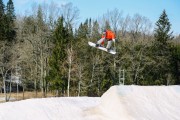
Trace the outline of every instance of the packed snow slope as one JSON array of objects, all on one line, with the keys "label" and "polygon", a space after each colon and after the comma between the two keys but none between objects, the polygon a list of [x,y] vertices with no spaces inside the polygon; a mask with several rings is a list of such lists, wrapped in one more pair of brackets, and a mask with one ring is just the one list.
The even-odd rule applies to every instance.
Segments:
[{"label": "packed snow slope", "polygon": [[131,85],[133,86],[114,86],[112,87],[100,97],[66,97],[54,98],[32,99],[15,102],[0,103],[0,120],[60,120],[180,120],[180,86],[137,86]]}]

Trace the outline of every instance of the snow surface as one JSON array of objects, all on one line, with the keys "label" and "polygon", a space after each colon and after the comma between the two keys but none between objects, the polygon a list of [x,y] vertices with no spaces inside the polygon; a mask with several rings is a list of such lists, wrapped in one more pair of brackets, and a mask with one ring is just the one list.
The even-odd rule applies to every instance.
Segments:
[{"label": "snow surface", "polygon": [[112,87],[100,97],[65,97],[53,98],[31,99],[15,102],[1,103],[0,106],[0,120],[60,120],[180,120],[180,86],[136,86],[132,85],[130,86],[114,86]]}]

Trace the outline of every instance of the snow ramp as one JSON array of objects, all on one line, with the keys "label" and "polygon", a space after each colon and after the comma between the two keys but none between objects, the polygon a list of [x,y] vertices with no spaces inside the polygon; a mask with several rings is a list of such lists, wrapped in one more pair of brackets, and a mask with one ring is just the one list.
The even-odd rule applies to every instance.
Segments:
[{"label": "snow ramp", "polygon": [[0,103],[0,120],[180,120],[180,86],[136,86],[133,85],[129,86],[114,86],[112,87],[100,97],[61,97],[43,98],[31,99],[19,101],[14,102]]},{"label": "snow ramp", "polygon": [[180,120],[180,86],[138,86],[133,85],[129,86],[115,86],[111,87],[108,91],[103,94],[100,100],[100,104],[97,106],[93,108],[91,108],[87,110],[87,114],[91,114],[89,118],[95,118],[95,116],[100,120]]}]

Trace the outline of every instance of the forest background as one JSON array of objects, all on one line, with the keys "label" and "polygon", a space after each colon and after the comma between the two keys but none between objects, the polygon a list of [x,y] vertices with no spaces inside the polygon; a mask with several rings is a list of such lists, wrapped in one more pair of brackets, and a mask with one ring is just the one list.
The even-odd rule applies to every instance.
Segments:
[{"label": "forest background", "polygon": [[[32,6],[32,15],[16,15],[15,13],[13,1],[9,0],[6,5],[0,0],[0,83],[1,92],[4,92],[7,101],[6,89],[9,88],[11,92],[13,84],[18,84],[22,87],[23,91],[34,91],[37,95],[37,91],[41,91],[43,97],[46,97],[48,92],[54,92],[56,96],[101,96],[110,86],[122,84],[129,85],[176,85],[180,84],[180,35],[173,35],[173,31],[171,31],[171,23],[165,10],[163,10],[155,25],[146,17],[139,14],[135,14],[132,16],[125,16],[117,9],[107,12],[97,19],[88,18],[83,22],[77,26],[79,14],[78,8],[74,7],[72,3],[69,3],[59,8],[55,4],[37,5]],[[116,42],[112,45],[117,52],[117,54],[113,55],[88,46],[88,41],[95,42],[101,38],[101,34],[104,29],[112,29],[116,34]],[[12,82],[15,77],[16,82]]]}]

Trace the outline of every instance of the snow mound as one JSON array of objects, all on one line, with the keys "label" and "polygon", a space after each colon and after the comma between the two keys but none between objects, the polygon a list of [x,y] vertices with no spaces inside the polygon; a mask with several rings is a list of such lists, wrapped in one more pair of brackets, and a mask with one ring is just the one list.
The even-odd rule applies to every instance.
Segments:
[{"label": "snow mound", "polygon": [[61,97],[59,98],[49,98],[35,99],[21,100],[23,101],[13,102],[1,103],[0,106],[0,120],[84,120],[83,117],[83,110],[94,106],[98,104],[98,102],[99,98],[85,97]]},{"label": "snow mound", "polygon": [[129,86],[113,86],[106,92],[100,97],[66,97],[54,98],[32,99],[15,102],[1,103],[0,106],[0,120],[14,120],[12,119],[21,120],[180,120],[180,86],[136,86],[133,85]]},{"label": "snow mound", "polygon": [[92,108],[98,110],[101,115],[106,116],[102,119],[113,120],[164,120],[180,120],[180,87],[178,86],[135,86],[131,85],[133,86],[115,86],[111,87],[108,91],[103,94],[101,98],[100,105],[95,108]]}]

